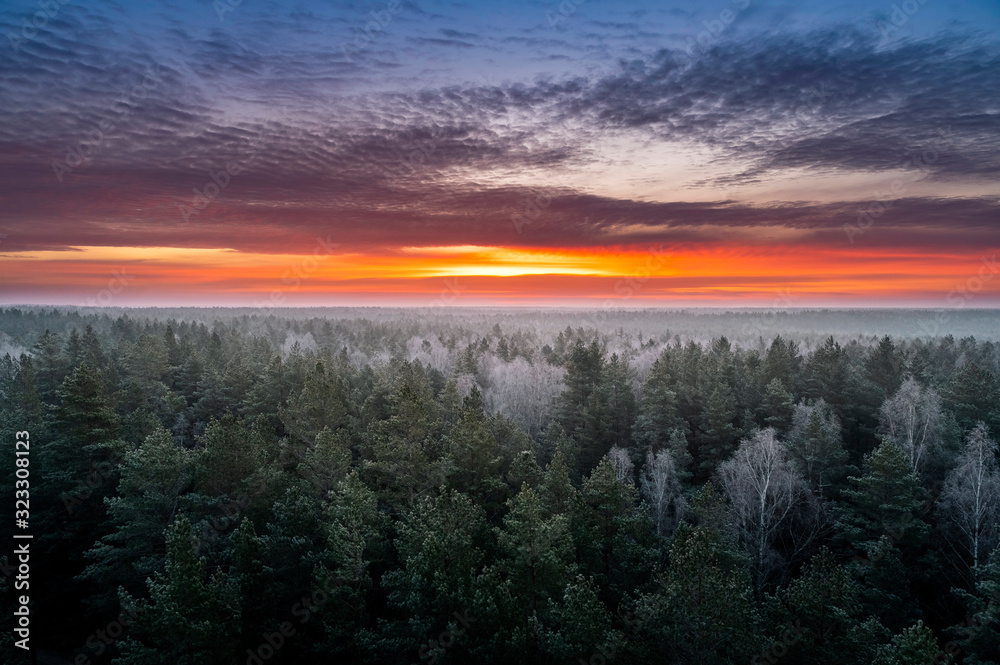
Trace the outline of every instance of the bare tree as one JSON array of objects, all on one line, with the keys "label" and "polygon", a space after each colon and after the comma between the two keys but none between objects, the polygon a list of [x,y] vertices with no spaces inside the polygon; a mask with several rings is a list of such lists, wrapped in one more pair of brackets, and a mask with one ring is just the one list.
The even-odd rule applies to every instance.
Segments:
[{"label": "bare tree", "polygon": [[938,507],[949,542],[964,560],[972,560],[971,568],[975,571],[997,544],[999,534],[997,523],[1000,518],[1000,471],[997,460],[997,443],[992,440],[984,423],[980,422],[968,435],[965,449],[959,457],[957,465],[947,476]]},{"label": "bare tree", "polygon": [[633,483],[634,473],[634,466],[630,456],[627,450],[618,446],[613,446],[606,455],[615,469],[618,481],[627,480],[629,483]]},{"label": "bare tree", "polygon": [[894,395],[882,404],[880,430],[890,440],[900,447],[906,456],[914,473],[918,473],[920,467],[930,452],[940,444],[942,429],[942,409],[940,396],[931,388],[921,386],[914,378],[908,378]]},{"label": "bare tree", "polygon": [[736,534],[749,553],[756,590],[759,594],[770,573],[782,563],[782,556],[772,546],[779,534],[791,525],[797,508],[815,505],[811,493],[802,477],[789,462],[786,449],[777,439],[773,427],[755,432],[750,438],[743,440],[734,456],[720,465],[718,471],[722,487],[732,504]]},{"label": "bare tree", "polygon": [[650,449],[647,454],[640,481],[640,491],[649,504],[657,533],[662,536],[671,533],[683,517],[686,510],[686,502],[683,495],[677,468],[672,455],[668,450],[661,450],[655,454]]}]

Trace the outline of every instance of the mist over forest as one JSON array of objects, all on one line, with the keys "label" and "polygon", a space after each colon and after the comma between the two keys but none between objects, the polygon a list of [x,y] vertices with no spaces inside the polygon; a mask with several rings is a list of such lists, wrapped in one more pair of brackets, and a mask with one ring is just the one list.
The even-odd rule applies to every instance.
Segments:
[{"label": "mist over forest", "polygon": [[[280,663],[878,663],[1000,663],[1000,311],[963,309],[739,310],[388,308],[60,308],[25,306],[0,309],[0,437],[12,459],[16,432],[31,431],[33,640],[51,662],[214,665]],[[1,582],[5,617],[17,609],[8,557]],[[15,466],[4,465],[4,487],[15,488]],[[8,629],[0,638],[7,653],[15,637]]]}]

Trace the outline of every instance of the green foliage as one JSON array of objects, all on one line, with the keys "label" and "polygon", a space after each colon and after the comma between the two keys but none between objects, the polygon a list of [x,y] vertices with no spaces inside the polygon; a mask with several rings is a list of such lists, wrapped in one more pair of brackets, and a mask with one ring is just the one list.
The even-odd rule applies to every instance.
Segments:
[{"label": "green foliage", "polygon": [[149,601],[134,598],[126,591],[121,592],[122,606],[126,613],[135,617],[128,636],[120,644],[121,655],[114,660],[115,665],[230,665],[233,661],[240,622],[238,586],[232,576],[219,572],[207,575],[205,559],[197,557],[197,539],[187,518],[181,514],[166,532],[166,569],[147,582],[150,597]]},{"label": "green foliage", "polygon": [[923,492],[902,451],[893,443],[885,442],[863,460],[862,476],[847,478],[851,486],[842,491],[844,502],[841,507],[837,524],[841,539],[857,551],[862,551],[871,543],[878,542],[884,535],[904,551],[912,552],[921,546],[930,528],[922,518],[924,510]]},{"label": "green foliage", "polygon": [[906,629],[899,635],[895,636],[890,644],[880,649],[872,663],[876,665],[925,665],[929,663],[941,663],[945,665],[951,661],[950,657],[939,650],[937,642],[931,630],[920,621],[915,625]]},{"label": "green foliage", "polygon": [[166,554],[162,534],[175,519],[193,480],[195,469],[192,451],[177,447],[167,431],[160,429],[149,436],[139,448],[126,454],[121,466],[117,495],[107,499],[108,522],[112,530],[88,551],[87,558],[92,561],[81,576],[110,594],[99,597],[103,603],[110,604],[116,585],[134,593],[140,590],[146,579],[155,572],[162,570],[163,559]]},{"label": "green foliage", "polygon": [[662,573],[654,591],[638,598],[635,614],[639,620],[639,631],[634,648],[641,662],[651,662],[666,655],[669,662],[678,662],[709,665],[748,662],[759,646],[758,619],[752,603],[752,591],[749,579],[739,559],[725,547],[717,531],[711,528],[682,526],[676,533],[670,550],[669,567]]},{"label": "green foliage", "polygon": [[[975,422],[997,420],[1000,347],[972,339],[915,340],[812,332],[765,339],[740,331],[751,313],[712,315],[736,323],[726,337],[673,327],[693,314],[670,313],[670,332],[648,314],[634,313],[640,334],[626,328],[527,325],[460,314],[438,319],[372,310],[362,317],[274,317],[221,312],[210,325],[165,312],[139,318],[39,311],[0,312],[10,343],[34,353],[0,358],[0,431],[10,450],[14,431],[32,430],[32,520],[38,535],[32,560],[45,584],[31,591],[46,641],[64,658],[125,607],[137,620],[104,656],[125,663],[241,663],[287,620],[296,631],[268,663],[571,663],[924,662],[942,650],[964,663],[1000,663],[1000,552],[981,559],[978,570],[948,565],[947,500],[936,481],[954,476],[961,439]],[[714,489],[739,440],[768,425],[782,430],[789,462],[805,478],[788,518],[768,538],[764,553],[775,572],[755,595],[747,571],[764,567],[746,554],[737,497]],[[876,441],[881,404],[912,376],[942,396],[943,444],[915,476],[897,445]],[[542,396],[526,430],[523,402],[507,398],[519,384]],[[640,497],[626,459],[637,468],[660,455],[661,492],[652,492],[652,469],[642,468]],[[562,394],[528,382],[557,380],[565,367]],[[919,619],[952,628],[935,636]],[[666,515],[655,511],[656,496],[667,496]],[[765,503],[779,491],[772,474]],[[13,466],[0,474],[12,486]],[[765,314],[776,325],[789,316]]]},{"label": "green foliage", "polygon": [[954,648],[945,650],[952,654],[955,646],[962,653],[963,662],[972,665],[992,665],[1000,662],[1000,546],[990,556],[988,563],[978,569],[972,590],[953,589],[953,593],[959,598],[965,609],[966,615],[963,621],[952,627],[949,631],[955,638],[955,644],[948,643]]}]

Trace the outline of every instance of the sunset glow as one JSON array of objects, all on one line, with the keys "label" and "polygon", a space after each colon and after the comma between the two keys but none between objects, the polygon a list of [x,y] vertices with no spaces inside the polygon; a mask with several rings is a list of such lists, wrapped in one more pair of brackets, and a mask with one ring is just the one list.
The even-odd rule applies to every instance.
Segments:
[{"label": "sunset glow", "polygon": [[[992,261],[1000,247],[999,49],[988,31],[1000,28],[1000,18],[990,3],[926,4],[900,28],[886,23],[891,6],[801,4],[792,10],[734,0],[713,8],[678,3],[584,3],[565,16],[528,2],[507,15],[481,3],[431,10],[408,4],[365,48],[344,50],[376,9],[307,1],[300,12],[274,23],[271,9],[243,2],[222,20],[203,2],[164,17],[128,2],[111,18],[72,4],[0,66],[0,304],[221,305],[546,305],[949,306],[949,294],[965,289],[964,307],[1000,306],[1000,286]],[[31,5],[16,2],[0,16],[14,31]],[[729,4],[732,21],[717,20]]]}]

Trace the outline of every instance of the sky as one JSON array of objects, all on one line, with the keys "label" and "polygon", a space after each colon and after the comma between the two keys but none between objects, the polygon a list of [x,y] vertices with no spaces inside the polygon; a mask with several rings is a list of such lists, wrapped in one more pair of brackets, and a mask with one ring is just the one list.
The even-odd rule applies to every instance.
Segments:
[{"label": "sky", "polygon": [[995,0],[809,1],[724,0],[447,2],[398,0],[362,2],[3,0],[0,17],[0,303],[133,306],[473,305],[863,307],[996,307],[1000,302],[1000,3]]}]

